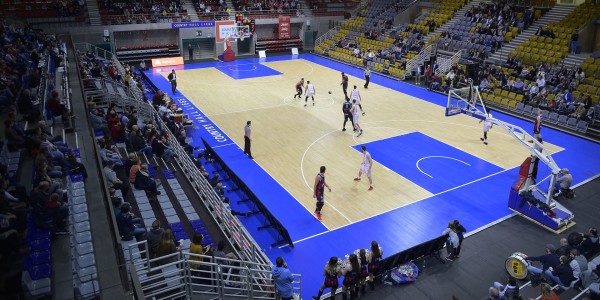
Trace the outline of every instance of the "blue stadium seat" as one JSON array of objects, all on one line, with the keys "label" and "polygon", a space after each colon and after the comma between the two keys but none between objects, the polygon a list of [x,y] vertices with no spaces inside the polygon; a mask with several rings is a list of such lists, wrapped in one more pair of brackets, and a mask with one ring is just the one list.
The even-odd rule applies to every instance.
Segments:
[{"label": "blue stadium seat", "polygon": [[567,123],[567,127],[571,128],[572,129],[576,129],[577,125],[577,119],[572,117],[568,119]]},{"label": "blue stadium seat", "polygon": [[515,108],[515,111],[520,112],[522,113],[524,109],[524,104],[521,102],[517,103],[517,104]]},{"label": "blue stadium seat", "polygon": [[558,115],[559,117],[558,113],[554,112],[550,113],[550,114],[548,118],[548,121],[552,123],[557,123],[558,121]]},{"label": "blue stadium seat", "polygon": [[587,132],[588,127],[588,123],[585,121],[581,120],[577,122],[577,126],[576,127],[577,131],[585,133],[586,132]]},{"label": "blue stadium seat", "polygon": [[568,117],[567,115],[560,115],[558,119],[558,124],[561,125],[565,126],[567,125]]},{"label": "blue stadium seat", "polygon": [[529,105],[525,105],[523,109],[523,114],[530,115],[532,114],[532,111],[533,107]]},{"label": "blue stadium seat", "polygon": [[543,110],[542,115],[543,116],[541,116],[543,120],[548,120],[549,118],[550,112],[546,110]]}]

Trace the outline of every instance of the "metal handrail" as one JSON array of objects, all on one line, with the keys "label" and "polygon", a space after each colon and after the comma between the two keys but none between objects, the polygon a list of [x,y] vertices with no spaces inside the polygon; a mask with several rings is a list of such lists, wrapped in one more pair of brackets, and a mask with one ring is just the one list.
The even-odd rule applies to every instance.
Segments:
[{"label": "metal handrail", "polygon": [[315,40],[315,47],[319,46],[320,44],[334,36],[336,33],[340,31],[341,27],[339,26],[335,26],[335,27],[331,29],[327,32]]},{"label": "metal handrail", "polygon": [[[267,265],[240,260],[191,253],[184,251],[179,251],[159,258],[141,260],[137,262],[130,260],[129,267],[136,293],[147,299],[159,295],[171,297],[175,296],[210,295],[223,299],[227,296],[248,299],[273,299],[275,295],[274,283],[271,276],[271,266]],[[293,274],[294,278],[293,284],[295,294],[302,295],[302,277],[298,274]],[[143,253],[148,251],[139,250],[140,246],[147,247],[147,242],[131,243],[129,249],[131,258],[135,252]],[[171,258],[176,260],[158,266],[162,260]],[[208,280],[209,284],[204,283],[200,280]]]}]

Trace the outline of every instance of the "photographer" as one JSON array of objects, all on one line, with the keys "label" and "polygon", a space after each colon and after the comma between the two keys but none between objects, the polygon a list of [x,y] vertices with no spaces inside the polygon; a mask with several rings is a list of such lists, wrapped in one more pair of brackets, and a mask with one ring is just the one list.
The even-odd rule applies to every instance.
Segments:
[{"label": "photographer", "polygon": [[565,190],[569,190],[571,186],[573,180],[572,176],[567,168],[563,168],[560,172],[559,170],[559,175],[554,185],[554,196],[557,197],[560,192],[564,192]]},{"label": "photographer", "polygon": [[277,293],[280,296],[282,300],[292,300],[294,296],[293,289],[293,276],[283,258],[284,257],[279,256],[276,260],[276,265],[272,269],[272,275],[274,280]]}]

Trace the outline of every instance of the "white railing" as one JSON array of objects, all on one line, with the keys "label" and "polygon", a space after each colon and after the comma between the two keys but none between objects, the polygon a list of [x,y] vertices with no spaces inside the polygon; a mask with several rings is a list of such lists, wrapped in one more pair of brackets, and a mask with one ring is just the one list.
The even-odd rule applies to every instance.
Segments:
[{"label": "white railing", "polygon": [[321,36],[316,39],[315,43],[315,47],[319,46],[322,43],[331,38],[339,31],[341,27],[339,26],[335,26],[335,27],[331,29],[327,32]]},{"label": "white railing", "polygon": [[406,74],[417,70],[418,67],[424,65],[425,62],[430,60],[430,59],[432,55],[435,50],[434,44],[430,44],[420,51],[418,55],[409,60],[406,64],[406,66],[404,74],[403,74],[401,79],[404,80],[406,79]]},{"label": "white railing", "polygon": [[[271,265],[252,262],[224,257],[216,257],[212,255],[202,255],[190,253],[186,249],[161,257],[150,259],[148,254],[146,241],[129,244],[127,251],[128,257],[132,258],[128,264],[134,285],[140,289],[139,293],[146,299],[171,299],[175,297],[199,295],[221,299],[276,299],[274,284],[271,275]],[[294,274],[294,293],[298,295],[302,294],[302,279],[300,274]]]},{"label": "white railing", "polygon": [[438,69],[434,70],[437,75],[444,73],[450,69],[454,66],[458,64],[465,50],[463,49],[462,49],[455,53],[451,56],[442,55],[438,55],[437,59]]},{"label": "white railing", "polygon": [[[219,227],[225,236],[235,245],[234,249],[235,255],[248,264],[252,263],[256,264],[257,268],[263,268],[260,266],[268,266],[259,274],[266,274],[272,264],[269,259],[260,248],[257,243],[237,218],[232,215],[228,210],[224,209],[221,198],[204,177],[201,175],[196,166],[182,146],[176,143],[170,145],[174,149],[176,156],[175,161],[184,172],[182,172],[194,189],[200,202],[205,206],[213,220]],[[117,96],[110,96],[103,95],[103,100],[108,102],[115,103],[122,107],[129,107],[133,106],[137,109],[139,114],[149,119],[153,119],[160,128],[164,129],[168,136],[168,140],[173,141],[177,140],[165,124],[151,105],[143,99],[143,93],[134,82],[130,82],[130,96],[126,97],[118,96],[118,93],[112,93]],[[110,54],[104,53],[92,45],[86,45],[77,45],[77,49],[84,49],[94,51],[93,53],[101,53],[112,60],[120,73],[126,71],[114,55]],[[104,91],[108,91],[113,83],[103,85]]]}]

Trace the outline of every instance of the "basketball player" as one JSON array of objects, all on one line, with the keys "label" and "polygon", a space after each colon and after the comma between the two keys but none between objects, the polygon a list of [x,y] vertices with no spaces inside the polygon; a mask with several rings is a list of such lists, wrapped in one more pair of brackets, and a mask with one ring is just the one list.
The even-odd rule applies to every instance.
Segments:
[{"label": "basketball player", "polygon": [[339,85],[342,85],[344,96],[345,94],[345,99],[349,99],[347,95],[348,81],[348,76],[343,72],[341,73],[342,77],[342,83]]},{"label": "basketball player", "polygon": [[300,100],[302,95],[304,86],[304,80],[302,77],[301,79],[296,85],[296,95],[295,93],[294,98],[295,100],[297,96]]},{"label": "basketball player", "polygon": [[363,159],[360,170],[359,171],[358,177],[357,177],[353,180],[358,181],[362,180],[361,179],[361,175],[364,173],[368,177],[369,181],[369,191],[373,190],[371,174],[372,160],[370,153],[366,151],[366,146],[361,146],[362,151],[363,155]]},{"label": "basketball player", "polygon": [[371,72],[369,67],[367,66],[364,71],[364,77],[365,81],[364,88],[367,89],[370,82],[370,76]]},{"label": "basketball player", "polygon": [[358,122],[359,114],[359,105],[356,104],[356,100],[353,100],[353,104],[351,110],[353,117],[353,121],[354,131],[358,131],[358,133],[357,137],[361,136],[363,131],[362,130]]},{"label": "basketball player", "polygon": [[354,127],[354,123],[351,110],[353,105],[352,104],[347,98],[344,103],[342,108],[344,116],[343,128],[342,131],[346,131],[346,129],[345,127],[348,120],[350,120],[352,124],[353,129]]},{"label": "basketball player", "polygon": [[364,117],[365,113],[362,108],[361,103],[361,97],[358,90],[356,85],[354,85],[353,89],[351,92],[351,96],[350,98],[353,103],[356,102],[356,105],[358,105]]},{"label": "basketball player", "polygon": [[307,81],[306,89],[305,94],[306,95],[305,100],[305,108],[307,105],[307,101],[309,97],[311,97],[313,102],[313,107],[315,104],[314,99],[315,89],[313,85],[310,81]]},{"label": "basketball player", "polygon": [[326,182],[324,174],[326,170],[326,166],[320,166],[320,173],[318,173],[315,179],[314,188],[313,198],[316,198],[316,207],[315,214],[320,221],[322,218],[321,210],[324,205],[324,190],[326,186],[331,193],[331,189]]},{"label": "basketball player", "polygon": [[172,94],[175,94],[176,92],[177,83],[176,78],[176,74],[174,69],[172,69],[172,72],[168,75],[168,79],[171,84],[172,90]]},{"label": "basketball player", "polygon": [[488,145],[487,138],[487,134],[489,130],[493,127],[493,124],[491,120],[492,117],[491,112],[489,109],[485,120],[480,120],[480,122],[478,123],[484,122],[483,131],[483,137],[479,139],[486,145]]}]

